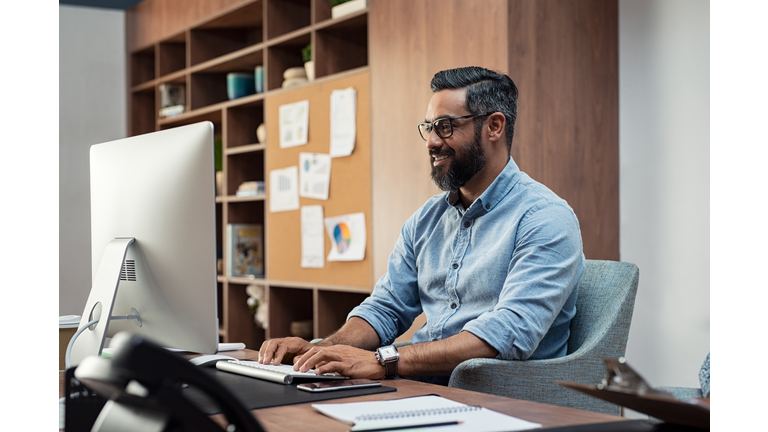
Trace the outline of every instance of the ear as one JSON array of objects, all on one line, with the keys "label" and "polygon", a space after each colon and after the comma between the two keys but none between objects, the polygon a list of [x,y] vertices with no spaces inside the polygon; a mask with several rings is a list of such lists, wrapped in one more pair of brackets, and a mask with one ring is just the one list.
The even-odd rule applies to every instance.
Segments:
[{"label": "ear", "polygon": [[496,112],[488,116],[488,136],[490,141],[493,142],[497,141],[506,137],[505,130],[506,119],[504,115],[500,112]]}]

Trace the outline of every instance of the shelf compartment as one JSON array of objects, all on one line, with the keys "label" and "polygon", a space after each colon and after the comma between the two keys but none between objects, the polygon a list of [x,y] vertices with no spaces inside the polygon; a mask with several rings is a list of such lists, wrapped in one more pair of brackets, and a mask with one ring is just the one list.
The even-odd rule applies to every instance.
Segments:
[{"label": "shelf compartment", "polygon": [[246,145],[260,144],[257,137],[257,130],[260,124],[264,123],[264,114],[263,99],[250,104],[246,105],[229,108],[227,110],[227,150]]},{"label": "shelf compartment", "polygon": [[303,67],[304,63],[301,54],[301,50],[311,42],[311,33],[304,33],[270,46],[266,49],[268,67],[266,71],[265,84],[267,90],[282,89],[283,75],[286,69],[294,67]]},{"label": "shelf compartment", "polygon": [[312,20],[313,24],[315,24],[331,19],[332,15],[332,7],[330,1],[324,0],[320,0],[313,3],[313,13]]},{"label": "shelf compartment", "polygon": [[220,135],[222,128],[222,109],[212,109],[210,110],[201,110],[184,113],[178,116],[160,120],[159,122],[161,130],[169,129],[175,127],[206,121],[211,121],[214,125],[214,135]]},{"label": "shelf compartment", "polygon": [[313,56],[315,60],[316,76],[318,78],[357,68],[368,65],[368,13],[362,12],[338,20],[329,25],[317,30],[315,36],[315,41],[313,45]]},{"label": "shelf compartment", "polygon": [[155,131],[156,125],[156,115],[158,103],[156,101],[156,91],[154,86],[150,86],[140,91],[131,92],[130,134],[133,136],[147,133]]},{"label": "shelf compartment", "polygon": [[257,1],[223,15],[199,26],[190,31],[190,38],[191,52],[190,67],[262,42],[264,37],[263,25],[263,2]]},{"label": "shelf compartment", "polygon": [[255,152],[228,154],[226,157],[227,168],[226,166],[227,177],[226,182],[227,188],[226,192],[228,196],[235,196],[237,189],[241,183],[248,181],[264,181],[264,151],[256,151]]},{"label": "shelf compartment", "polygon": [[360,304],[364,299],[368,297],[368,294],[318,290],[317,301],[317,310],[316,337],[324,338],[336,331],[346,322],[347,316],[352,309]]},{"label": "shelf compartment", "polygon": [[161,77],[187,68],[186,53],[186,32],[173,37],[159,43],[157,60],[158,64],[158,75]]},{"label": "shelf compartment", "polygon": [[189,91],[189,102],[192,111],[208,106],[228,101],[226,76],[226,72],[207,72],[203,73],[193,73],[191,76],[191,91]]},{"label": "shelf compartment", "polygon": [[246,344],[246,348],[251,349],[258,350],[265,339],[265,330],[255,323],[254,317],[249,308],[247,302],[248,296],[246,289],[248,283],[242,284],[229,282],[227,290],[227,305],[226,303],[227,316],[226,337],[228,342],[241,342]]},{"label": "shelf compartment", "polygon": [[253,201],[231,202],[227,203],[229,216],[227,223],[240,223],[261,224],[264,226],[264,200],[251,200]]},{"label": "shelf compartment", "polygon": [[309,289],[270,286],[268,298],[270,311],[269,318],[269,337],[272,338],[291,336],[290,327],[292,322],[297,321],[313,320],[313,290]]},{"label": "shelf compartment", "polygon": [[308,27],[311,23],[311,0],[267,0],[266,6],[267,22],[267,39],[271,39],[291,32],[301,28]]},{"label": "shelf compartment", "polygon": [[134,86],[153,80],[156,76],[155,63],[155,46],[154,45],[135,52],[131,54],[131,85]]}]

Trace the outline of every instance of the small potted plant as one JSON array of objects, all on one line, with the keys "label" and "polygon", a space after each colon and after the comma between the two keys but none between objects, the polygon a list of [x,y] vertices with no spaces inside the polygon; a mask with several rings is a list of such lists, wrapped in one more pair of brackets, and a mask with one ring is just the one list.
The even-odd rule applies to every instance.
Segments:
[{"label": "small potted plant", "polygon": [[314,62],[312,59],[312,47],[311,43],[306,46],[301,51],[307,78],[309,81],[313,81],[315,76],[315,71]]}]

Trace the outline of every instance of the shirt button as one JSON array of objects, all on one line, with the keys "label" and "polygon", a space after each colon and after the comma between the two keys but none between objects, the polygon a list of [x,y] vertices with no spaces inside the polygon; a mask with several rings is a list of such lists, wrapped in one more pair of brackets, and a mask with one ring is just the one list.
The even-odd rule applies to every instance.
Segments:
[{"label": "shirt button", "polygon": [[456,303],[451,303],[450,307],[452,308],[450,309],[456,309],[457,305]]},{"label": "shirt button", "polygon": [[459,264],[456,263],[452,264],[452,268],[455,269],[459,268],[458,267],[458,265]]},{"label": "shirt button", "polygon": [[467,221],[468,222],[464,222],[464,228],[468,228],[471,224],[471,223]]},{"label": "shirt button", "polygon": [[490,209],[490,204],[486,204],[485,207],[486,209]]}]

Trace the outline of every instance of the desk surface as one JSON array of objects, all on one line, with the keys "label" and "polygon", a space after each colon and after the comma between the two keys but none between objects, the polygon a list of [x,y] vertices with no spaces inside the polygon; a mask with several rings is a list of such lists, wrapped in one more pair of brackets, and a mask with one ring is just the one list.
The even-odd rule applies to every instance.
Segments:
[{"label": "desk surface", "polygon": [[[319,403],[339,403],[395,399],[430,394],[434,394],[465,404],[482,406],[489,409],[540,424],[544,427],[552,427],[624,420],[620,417],[555,406],[435,385],[403,379],[383,380],[383,385],[397,388],[396,392],[340,399]],[[325,416],[312,408],[309,403],[253,410],[255,416],[268,432],[282,432],[308,431],[348,432],[349,426]],[[240,359],[256,359],[258,352],[249,350],[222,353]],[[64,394],[64,373],[60,372],[59,385],[61,398]]]}]

